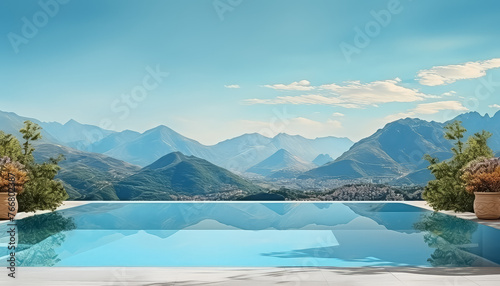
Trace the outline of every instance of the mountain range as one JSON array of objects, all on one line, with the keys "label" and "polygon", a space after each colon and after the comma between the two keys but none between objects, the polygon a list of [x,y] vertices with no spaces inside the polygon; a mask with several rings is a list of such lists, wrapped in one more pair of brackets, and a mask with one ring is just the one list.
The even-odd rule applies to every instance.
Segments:
[{"label": "mountain range", "polygon": [[[205,160],[192,156],[185,156],[175,149],[163,149],[167,152],[172,151],[144,168],[106,155],[83,150],[92,150],[104,153],[126,142],[132,142],[143,134],[142,138],[173,135],[168,146],[182,147],[184,139],[187,143],[182,151],[189,152],[189,147],[202,145],[193,140],[183,137],[163,125],[142,134],[132,131],[115,132],[102,129],[96,126],[81,124],[73,120],[63,124],[53,122],[47,123],[31,118],[19,116],[14,113],[0,112],[0,130],[14,135],[22,142],[22,137],[18,130],[23,127],[24,121],[29,120],[41,126],[42,139],[36,142],[34,155],[36,161],[41,162],[61,154],[66,158],[58,164],[62,167],[56,178],[62,181],[71,200],[145,200],[172,199],[172,196],[181,195],[189,196],[236,190],[241,191],[245,194],[257,193],[261,188],[234,174]],[[153,150],[148,146],[141,146],[147,150]]]},{"label": "mountain range", "polygon": [[132,133],[128,131],[112,134],[90,145],[90,150],[141,166],[145,166],[169,153],[179,151],[186,155],[192,155],[204,159],[229,170],[241,173],[270,156],[279,150],[284,149],[304,161],[311,162],[318,154],[325,153],[337,158],[354,143],[346,138],[329,137],[310,139],[295,135],[279,134],[272,138],[269,138],[259,134],[245,134],[241,136],[223,141],[215,145],[207,146],[184,136],[165,126],[159,126],[140,134]]},{"label": "mountain range", "polygon": [[347,138],[328,137],[309,139],[297,135],[279,134],[271,138],[256,133],[243,135],[208,146],[186,137],[165,126],[159,126],[142,133],[128,130],[117,132],[103,129],[71,120],[64,124],[53,122],[46,123],[32,118],[18,116],[13,112],[0,112],[0,130],[21,137],[18,131],[26,120],[31,120],[43,127],[42,133],[43,139],[37,143],[35,154],[37,161],[63,154],[67,159],[59,164],[63,167],[58,176],[64,183],[72,199],[103,200],[134,199],[166,199],[178,195],[190,196],[211,194],[219,190],[240,190],[251,194],[261,189],[236,174],[257,174],[271,179],[290,178],[323,180],[328,179],[355,180],[368,180],[399,185],[408,184],[424,184],[433,178],[427,169],[428,163],[422,159],[425,153],[442,159],[450,158],[451,143],[444,139],[444,126],[454,120],[460,120],[467,129],[467,136],[484,129],[493,133],[488,145],[500,156],[500,111],[491,117],[474,112],[462,114],[450,121],[441,123],[412,118],[401,119],[388,124],[371,135],[354,144]]},{"label": "mountain range", "polygon": [[347,138],[327,137],[308,139],[301,136],[281,133],[272,138],[255,133],[242,135],[211,146],[204,145],[195,140],[186,137],[166,126],[161,125],[141,133],[128,130],[117,132],[103,129],[96,126],[78,123],[73,119],[64,124],[53,122],[42,122],[37,119],[19,116],[14,113],[0,111],[0,129],[21,138],[18,131],[26,120],[30,120],[42,127],[42,143],[49,143],[67,146],[78,150],[103,154],[142,167],[149,165],[165,155],[174,152],[180,152],[189,156],[195,156],[232,171],[242,173],[283,148],[300,159],[310,163],[320,154],[327,154],[335,159],[352,146],[353,142]]},{"label": "mountain range", "polygon": [[434,177],[427,171],[428,162],[423,159],[425,154],[429,154],[442,160],[452,157],[450,149],[452,147],[450,142],[444,138],[444,126],[452,121],[459,120],[467,130],[466,137],[484,129],[494,134],[487,143],[497,154],[500,150],[500,111],[491,117],[487,114],[483,116],[476,112],[471,112],[460,115],[452,120],[442,123],[425,121],[420,119],[406,118],[389,123],[384,128],[377,130],[374,134],[355,143],[350,149],[335,160],[331,162],[302,174],[300,178],[370,179],[397,184],[425,184]]}]

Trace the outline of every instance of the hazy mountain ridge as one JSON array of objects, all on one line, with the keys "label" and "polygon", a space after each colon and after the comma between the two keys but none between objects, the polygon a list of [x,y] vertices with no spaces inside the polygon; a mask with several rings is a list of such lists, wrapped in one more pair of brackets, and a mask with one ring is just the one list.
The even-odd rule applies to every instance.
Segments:
[{"label": "hazy mountain ridge", "polygon": [[180,152],[186,155],[192,155],[206,160],[221,167],[241,173],[270,156],[280,149],[284,149],[303,160],[311,162],[320,154],[328,154],[334,158],[339,156],[354,143],[347,138],[327,137],[308,139],[298,135],[290,135],[282,133],[270,138],[256,133],[243,135],[223,141],[211,146],[204,145],[195,140],[186,137],[166,126],[161,125],[141,133],[128,130],[117,132],[106,130],[96,126],[84,124],[71,120],[64,124],[53,122],[44,122],[31,118],[22,117],[12,113],[0,111],[0,127],[7,132],[19,135],[18,130],[22,127],[25,120],[30,120],[38,124],[42,127],[43,142],[63,145],[84,151],[100,153],[138,166],[147,166],[163,156],[172,152]]},{"label": "hazy mountain ridge", "polygon": [[[178,151],[186,155],[193,155],[202,158],[211,158],[212,156],[207,147],[196,141],[183,136],[169,128],[162,125],[147,131],[137,136],[130,141],[125,140],[118,145],[105,152],[106,155],[141,166],[145,166],[152,163],[167,154]],[[99,141],[92,145],[97,145],[103,143]],[[102,140],[107,140],[107,137]]]},{"label": "hazy mountain ridge", "polygon": [[[186,155],[192,155],[209,161],[217,165],[233,171],[243,172],[281,149],[284,149],[303,160],[312,161],[318,154],[325,153],[338,156],[352,145],[352,141],[346,138],[327,137],[314,139],[308,139],[295,135],[279,134],[272,139],[258,134],[245,134],[208,147],[194,140],[185,137],[165,126],[161,126],[147,131],[131,141],[125,142],[105,152],[107,155],[142,166],[149,164],[168,153],[178,151]],[[109,139],[105,137],[102,141]],[[116,136],[115,133],[109,136]],[[101,144],[97,142],[93,145]]]},{"label": "hazy mountain ridge", "polygon": [[346,138],[328,137],[324,137],[313,139],[308,139],[301,136],[281,133],[272,138],[269,138],[259,134],[245,134],[241,136],[218,143],[212,147],[216,154],[222,154],[222,156],[217,156],[215,160],[221,160],[218,164],[226,168],[240,172],[243,172],[269,157],[281,149],[283,149],[302,160],[308,163],[312,162],[319,154],[326,153],[332,156],[339,156],[351,146],[353,142]]},{"label": "hazy mountain ridge", "polygon": [[112,134],[116,131],[106,130],[96,126],[86,124],[82,124],[72,119],[64,124],[61,124],[57,122],[41,122],[39,125],[59,142],[61,142],[67,146],[84,151],[92,151],[90,146],[91,144],[101,140],[111,134]]},{"label": "hazy mountain ridge", "polygon": [[[33,122],[39,125],[43,125],[44,123],[36,119],[27,117],[20,116],[12,112],[6,112],[0,111],[0,130],[8,134],[14,135],[18,140],[22,141],[22,134],[18,131],[24,126],[24,122],[28,120]],[[55,138],[46,130],[41,130],[42,138],[39,142],[42,143],[56,143],[63,144],[60,142]]]},{"label": "hazy mountain ridge", "polygon": [[129,130],[123,130],[125,131],[113,133],[102,139],[94,143],[90,147],[92,152],[101,153],[105,153],[116,147],[121,145],[127,142],[137,139],[141,134],[141,133]]}]

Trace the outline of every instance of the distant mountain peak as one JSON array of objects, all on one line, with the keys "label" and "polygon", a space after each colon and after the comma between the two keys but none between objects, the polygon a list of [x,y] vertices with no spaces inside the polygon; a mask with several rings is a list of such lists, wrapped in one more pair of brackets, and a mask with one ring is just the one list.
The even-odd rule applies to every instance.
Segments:
[{"label": "distant mountain peak", "polygon": [[466,122],[469,124],[474,122],[478,123],[483,122],[488,122],[492,119],[500,118],[500,114],[497,118],[498,111],[492,118],[487,112],[484,116],[479,113],[475,111],[471,111],[473,112],[469,112],[461,114],[454,118],[444,123],[450,123],[457,120],[462,122]]},{"label": "distant mountain peak", "polygon": [[126,129],[120,132],[123,134],[140,134],[139,132],[128,129]]},{"label": "distant mountain peak", "polygon": [[461,118],[476,119],[480,119],[484,117],[478,112],[474,111],[471,112],[465,113],[458,116],[457,118]]},{"label": "distant mountain peak", "polygon": [[424,120],[417,118],[407,117],[402,119],[401,119],[388,123],[388,125],[393,124],[418,124],[424,121]]},{"label": "distant mountain peak", "polygon": [[242,138],[257,138],[270,139],[270,138],[263,135],[259,133],[253,132],[255,133],[246,133],[239,136],[222,141],[222,142],[235,139]]},{"label": "distant mountain peak", "polygon": [[81,125],[80,123],[73,119],[68,120],[64,125],[66,126],[71,125]]},{"label": "distant mountain peak", "polygon": [[156,161],[149,165],[144,168],[147,169],[158,169],[170,166],[176,164],[177,164],[182,161],[186,160],[186,156],[182,153],[177,151],[178,152],[172,152],[162,157]]},{"label": "distant mountain peak", "polygon": [[311,163],[306,162],[290,153],[284,149],[280,149],[264,160],[252,167],[247,170],[247,172],[258,174],[266,176],[270,175],[279,171],[287,170],[292,171],[305,171],[310,169],[313,167]]},{"label": "distant mountain peak", "polygon": [[164,125],[159,125],[157,126],[146,131],[146,132],[153,131],[162,131],[164,130],[173,131],[172,129]]},{"label": "distant mountain peak", "polygon": [[158,134],[170,136],[179,136],[183,138],[186,138],[174,130],[164,125],[160,125],[156,127],[155,127],[144,132],[143,134]]},{"label": "distant mountain peak", "polygon": [[328,154],[319,154],[313,161],[313,163],[317,166],[321,166],[327,163],[332,162],[335,160]]},{"label": "distant mountain peak", "polygon": [[282,148],[275,152],[273,156],[294,156],[291,153],[286,150]]},{"label": "distant mountain peak", "polygon": [[285,133],[281,132],[283,133],[279,133],[275,136],[272,138],[304,138],[303,136],[299,135],[293,135]]}]

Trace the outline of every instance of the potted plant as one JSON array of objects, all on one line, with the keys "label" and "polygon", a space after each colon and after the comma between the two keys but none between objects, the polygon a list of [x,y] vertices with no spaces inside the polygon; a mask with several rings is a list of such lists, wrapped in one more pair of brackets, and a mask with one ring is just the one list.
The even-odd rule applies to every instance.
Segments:
[{"label": "potted plant", "polygon": [[11,219],[17,214],[18,206],[16,196],[23,191],[24,183],[28,180],[27,173],[25,170],[24,165],[16,161],[12,161],[9,157],[5,156],[0,158],[0,219]]},{"label": "potted plant", "polygon": [[500,158],[483,158],[471,162],[464,168],[462,177],[465,182],[466,190],[475,195],[474,206],[474,211],[477,217],[481,219],[496,219],[500,218]]}]

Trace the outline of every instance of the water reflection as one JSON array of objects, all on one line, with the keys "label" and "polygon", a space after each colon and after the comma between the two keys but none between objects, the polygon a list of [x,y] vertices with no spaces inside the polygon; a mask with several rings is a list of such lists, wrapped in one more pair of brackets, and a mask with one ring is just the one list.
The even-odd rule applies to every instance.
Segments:
[{"label": "water reflection", "polygon": [[182,230],[187,229],[206,230],[225,229],[259,230],[274,229],[278,230],[301,229],[330,229],[334,226],[347,223],[359,216],[348,207],[342,204],[318,203],[302,203],[298,204],[290,203],[283,204],[275,203],[135,203],[131,204],[116,204],[112,208],[102,204],[91,204],[63,211],[64,215],[73,217],[78,229],[119,230]]},{"label": "water reflection", "polygon": [[422,216],[422,219],[414,224],[415,229],[426,232],[424,239],[428,246],[435,249],[428,260],[431,265],[435,267],[454,267],[477,266],[499,266],[494,263],[475,254],[484,251],[487,245],[479,243],[478,237],[481,233],[478,229],[478,223],[439,213],[430,213]]},{"label": "water reflection", "polygon": [[[474,222],[401,204],[365,203],[159,203],[129,203],[117,204],[97,203],[17,220],[19,246],[17,256],[21,266],[301,266],[307,265],[356,267],[371,266],[498,266],[500,258],[500,230],[479,225]],[[0,225],[0,244],[4,241],[4,231]]]},{"label": "water reflection", "polygon": [[57,212],[47,213],[48,214],[37,215],[16,221],[18,244],[16,250],[16,255],[19,266],[53,266],[61,260],[55,250],[63,244],[66,238],[66,232],[75,229],[76,225],[71,217],[66,217]]},{"label": "water reflection", "polygon": [[54,212],[41,215],[37,215],[16,221],[19,234],[19,244],[26,245],[32,245],[40,242],[53,235],[66,231],[72,230],[76,228],[76,226],[72,217],[66,217],[58,212]]}]

